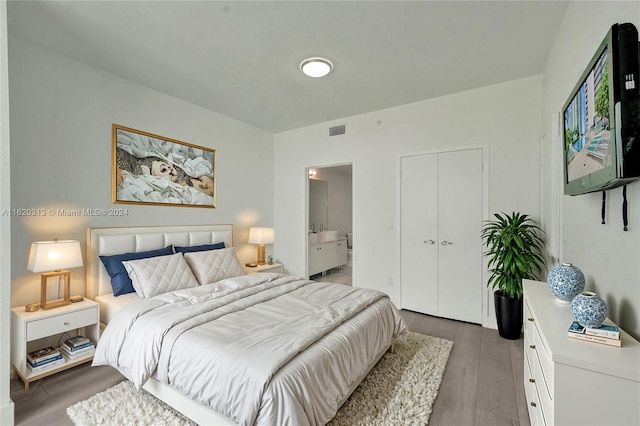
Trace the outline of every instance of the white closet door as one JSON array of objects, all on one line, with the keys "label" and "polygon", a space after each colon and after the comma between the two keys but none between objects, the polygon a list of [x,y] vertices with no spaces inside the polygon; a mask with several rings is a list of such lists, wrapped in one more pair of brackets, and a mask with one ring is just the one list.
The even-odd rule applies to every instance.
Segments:
[{"label": "white closet door", "polygon": [[401,197],[401,267],[402,279],[401,304],[402,308],[434,315],[438,315],[438,237],[437,230],[438,222],[437,218],[438,176],[438,155],[420,155],[402,158]]},{"label": "white closet door", "polygon": [[401,307],[428,314],[477,323],[481,323],[482,307],[482,243],[481,239],[482,209],[482,149],[473,149],[405,157],[401,161]]},{"label": "white closet door", "polygon": [[482,323],[482,245],[481,236],[482,214],[482,151],[478,149],[439,153],[439,189],[438,203],[439,231],[438,306],[439,316],[477,323]]}]

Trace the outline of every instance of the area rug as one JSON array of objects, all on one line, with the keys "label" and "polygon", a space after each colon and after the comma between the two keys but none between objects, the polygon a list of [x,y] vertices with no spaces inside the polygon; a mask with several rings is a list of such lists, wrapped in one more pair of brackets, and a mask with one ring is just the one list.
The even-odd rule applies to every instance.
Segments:
[{"label": "area rug", "polygon": [[[406,345],[396,341],[391,351],[386,353],[340,409],[329,425],[333,426],[374,425],[427,425],[444,373],[453,343],[447,340],[415,333],[409,333]],[[143,390],[137,392],[130,381],[124,381],[117,385],[69,407],[66,412],[76,426],[157,425],[194,425],[194,423]]]}]

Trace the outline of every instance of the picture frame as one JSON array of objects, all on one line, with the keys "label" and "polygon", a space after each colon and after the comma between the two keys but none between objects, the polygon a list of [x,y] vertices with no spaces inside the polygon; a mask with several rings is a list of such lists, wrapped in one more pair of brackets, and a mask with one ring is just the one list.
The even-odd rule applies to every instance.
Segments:
[{"label": "picture frame", "polygon": [[216,208],[216,150],[161,136],[113,123],[112,130],[112,203],[126,204]]}]

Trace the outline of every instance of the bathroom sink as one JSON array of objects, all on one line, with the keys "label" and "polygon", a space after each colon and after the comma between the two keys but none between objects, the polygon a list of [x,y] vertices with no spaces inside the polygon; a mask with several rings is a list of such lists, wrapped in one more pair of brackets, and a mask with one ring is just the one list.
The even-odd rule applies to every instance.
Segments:
[{"label": "bathroom sink", "polygon": [[308,235],[308,243],[311,244],[318,244],[320,241],[320,234],[315,232],[310,232]]},{"label": "bathroom sink", "polygon": [[326,242],[338,240],[338,231],[332,231],[326,230],[318,233],[319,235],[319,241],[322,242]]}]

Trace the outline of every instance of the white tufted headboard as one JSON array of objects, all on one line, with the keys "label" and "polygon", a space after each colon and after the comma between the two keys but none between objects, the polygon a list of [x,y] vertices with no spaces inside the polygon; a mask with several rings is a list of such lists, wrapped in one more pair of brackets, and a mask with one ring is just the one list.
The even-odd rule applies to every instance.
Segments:
[{"label": "white tufted headboard", "polygon": [[97,296],[112,292],[109,276],[99,258],[100,255],[110,255],[128,252],[137,252],[162,248],[172,244],[178,246],[189,246],[224,242],[226,247],[233,247],[233,225],[229,224],[221,225],[186,225],[135,227],[103,228],[87,228],[87,269],[86,286],[87,298],[93,299]]}]

